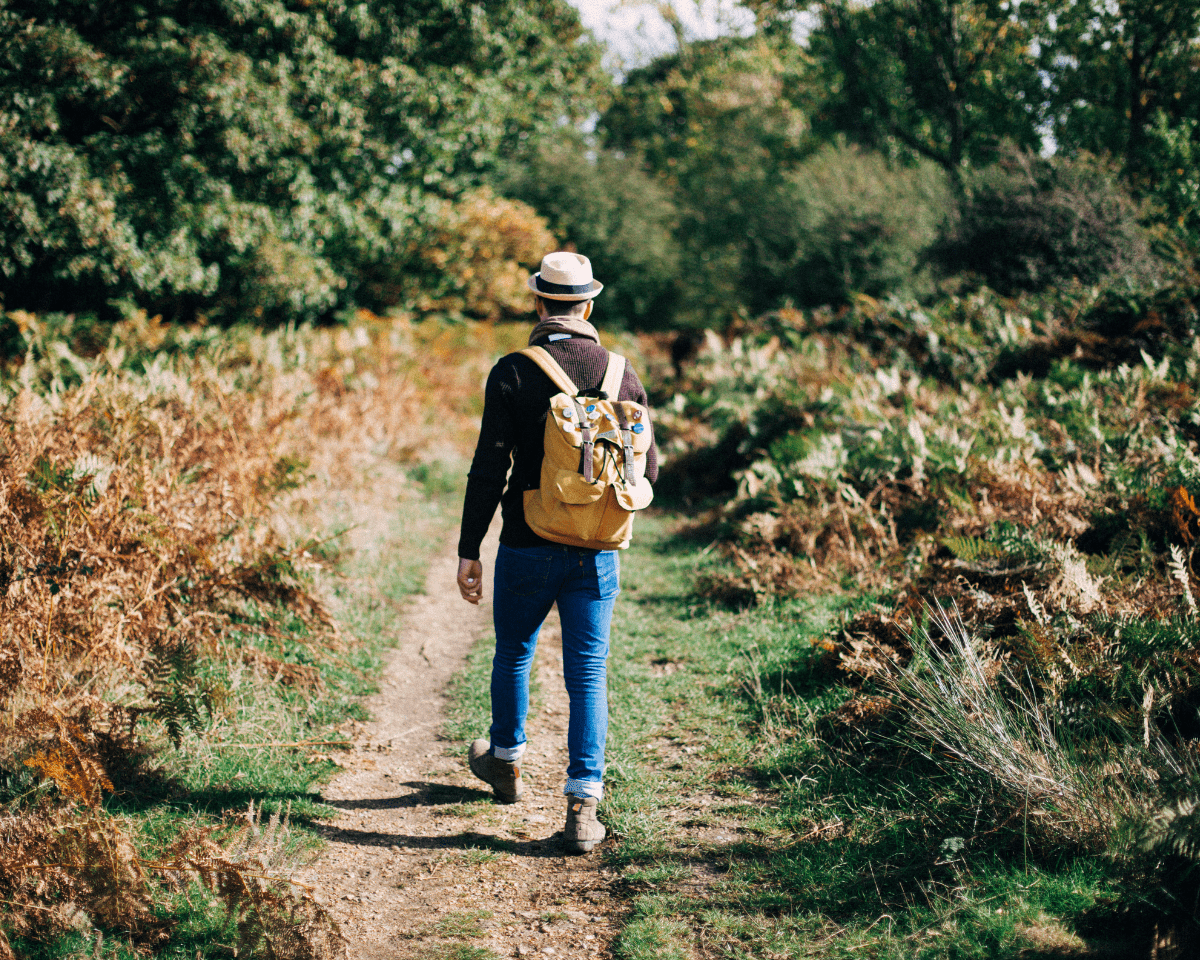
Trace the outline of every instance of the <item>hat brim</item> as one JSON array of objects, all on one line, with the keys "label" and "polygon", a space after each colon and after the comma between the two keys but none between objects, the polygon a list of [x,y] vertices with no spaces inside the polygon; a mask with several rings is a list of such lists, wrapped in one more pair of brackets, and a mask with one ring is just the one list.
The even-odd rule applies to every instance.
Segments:
[{"label": "hat brim", "polygon": [[537,282],[540,277],[540,272],[534,274],[527,279],[527,286],[538,296],[544,299],[560,301],[579,301],[591,299],[598,295],[603,290],[603,284],[593,279],[590,287],[586,292],[572,293],[556,293],[543,290],[538,287]]}]

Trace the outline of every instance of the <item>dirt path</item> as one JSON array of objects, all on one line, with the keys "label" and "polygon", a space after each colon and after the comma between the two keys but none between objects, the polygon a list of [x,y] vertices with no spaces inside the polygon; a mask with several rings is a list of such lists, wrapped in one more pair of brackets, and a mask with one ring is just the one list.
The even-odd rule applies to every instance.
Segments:
[{"label": "dirt path", "polygon": [[[543,630],[536,662],[542,695],[534,701],[528,726],[530,747],[523,766],[527,794],[517,805],[493,804],[489,790],[469,774],[459,746],[439,739],[446,684],[461,667],[472,644],[491,629],[490,591],[478,608],[461,601],[455,583],[457,560],[451,543],[431,564],[423,594],[414,598],[398,626],[402,639],[387,664],[380,693],[368,703],[373,720],[358,731],[344,771],[323,793],[323,801],[345,812],[323,826],[329,844],[320,860],[298,878],[316,885],[349,939],[349,960],[483,956],[480,947],[499,957],[536,955],[567,957],[605,956],[616,929],[609,912],[612,872],[602,867],[599,854],[567,858],[561,848],[566,760],[565,739],[568,705],[562,679],[561,636],[554,612]],[[484,545],[485,572],[489,579],[496,547],[493,536]]]}]

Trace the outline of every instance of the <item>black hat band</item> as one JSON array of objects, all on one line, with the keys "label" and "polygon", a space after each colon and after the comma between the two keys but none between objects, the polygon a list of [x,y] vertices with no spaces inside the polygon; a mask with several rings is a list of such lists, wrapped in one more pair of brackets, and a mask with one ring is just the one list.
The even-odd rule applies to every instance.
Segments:
[{"label": "black hat band", "polygon": [[580,295],[592,292],[594,288],[594,282],[580,285],[560,284],[544,280],[539,273],[535,278],[535,282],[539,291],[547,293],[563,295],[568,294]]}]

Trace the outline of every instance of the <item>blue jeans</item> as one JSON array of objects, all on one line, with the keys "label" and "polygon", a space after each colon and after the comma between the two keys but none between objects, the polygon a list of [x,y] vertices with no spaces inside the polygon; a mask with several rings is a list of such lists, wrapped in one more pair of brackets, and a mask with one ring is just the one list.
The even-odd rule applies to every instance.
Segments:
[{"label": "blue jeans", "polygon": [[565,546],[512,548],[500,545],[496,562],[493,606],[496,643],[491,682],[492,725],[490,735],[492,753],[502,759],[517,760],[525,750],[530,671],[542,623],[556,602],[562,626],[564,678],[570,701],[566,795],[601,798],[603,791],[604,755],[608,721],[606,670],[612,614],[619,589],[619,558],[616,551],[598,551]]}]

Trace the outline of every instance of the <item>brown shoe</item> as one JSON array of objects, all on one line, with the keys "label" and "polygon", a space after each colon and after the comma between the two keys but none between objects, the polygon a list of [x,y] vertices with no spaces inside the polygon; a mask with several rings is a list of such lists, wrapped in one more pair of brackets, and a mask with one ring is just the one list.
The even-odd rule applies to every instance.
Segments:
[{"label": "brown shoe", "polygon": [[568,802],[566,824],[564,830],[564,845],[569,853],[584,853],[589,852],[606,837],[605,827],[597,820],[598,798],[579,798],[569,795]]},{"label": "brown shoe", "polygon": [[498,801],[502,803],[512,803],[520,799],[523,793],[523,787],[520,770],[516,763],[498,759],[490,754],[490,742],[486,739],[477,739],[471,744],[468,754],[469,767],[473,774],[491,786]]}]

